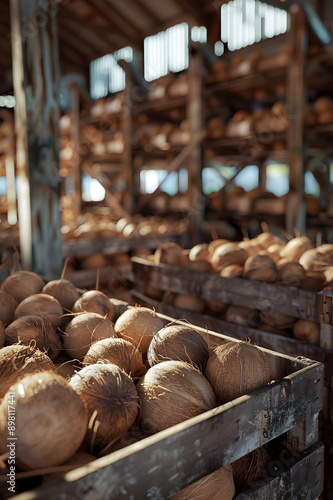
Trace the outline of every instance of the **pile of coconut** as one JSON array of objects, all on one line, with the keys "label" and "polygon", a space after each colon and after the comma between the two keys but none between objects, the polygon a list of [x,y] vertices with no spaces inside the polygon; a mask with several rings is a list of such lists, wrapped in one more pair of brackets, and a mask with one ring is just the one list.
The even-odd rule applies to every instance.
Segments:
[{"label": "pile of coconut", "polygon": [[[122,306],[98,290],[92,290],[81,293],[68,281],[63,278],[45,283],[37,274],[20,270],[12,273],[2,284],[0,294],[0,436],[1,474],[5,479],[10,470],[8,440],[12,432],[12,412],[15,411],[16,465],[17,493],[25,490],[28,477],[30,487],[61,476],[66,472],[114,451],[255,390],[284,375],[276,365],[270,362],[266,353],[255,346],[244,342],[225,342],[215,349],[209,345],[208,337],[189,325],[167,324],[150,308]],[[183,492],[175,493],[174,498],[196,498],[199,493],[204,498],[232,498],[236,492],[246,489],[267,462],[267,450],[263,448],[189,486]],[[8,491],[7,486],[0,493],[1,498],[7,498]],[[252,474],[247,482],[245,471]],[[254,465],[249,471],[250,462]]]},{"label": "pile of coconut", "polygon": [[[227,278],[238,278],[297,288],[315,292],[333,288],[333,244],[325,244],[315,247],[307,236],[294,237],[287,242],[267,231],[252,239],[245,239],[239,243],[217,238],[210,243],[199,244],[190,249],[184,249],[177,243],[167,242],[160,245],[151,258],[155,264],[166,264],[208,273],[215,273]],[[270,332],[294,337],[302,341],[313,344],[319,344],[319,324],[271,312],[261,312],[244,307],[231,305],[214,300],[207,300],[197,295],[164,292],[147,282],[144,291],[147,296],[186,310],[218,316],[230,322],[261,329]]]}]

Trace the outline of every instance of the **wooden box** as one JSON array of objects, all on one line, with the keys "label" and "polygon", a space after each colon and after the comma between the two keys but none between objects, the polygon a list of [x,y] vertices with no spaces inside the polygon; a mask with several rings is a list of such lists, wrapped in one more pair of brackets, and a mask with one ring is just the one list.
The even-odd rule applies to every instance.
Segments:
[{"label": "wooden box", "polygon": [[[246,492],[236,496],[234,500],[249,499],[278,499],[305,498],[318,499],[323,489],[323,446],[318,441],[318,415],[323,405],[323,364],[303,358],[293,358],[265,350],[275,365],[279,365],[283,377],[251,393],[149,437],[97,460],[88,465],[67,473],[63,478],[17,496],[17,500],[55,500],[81,498],[86,500],[125,499],[139,500],[144,498],[159,499],[172,498],[173,494],[200,478],[277,438],[281,444],[270,474]],[[238,342],[235,339],[196,327],[200,331],[206,334],[211,347],[227,341]],[[129,306],[118,300],[117,308],[120,313]],[[167,324],[174,319],[158,314]]]}]

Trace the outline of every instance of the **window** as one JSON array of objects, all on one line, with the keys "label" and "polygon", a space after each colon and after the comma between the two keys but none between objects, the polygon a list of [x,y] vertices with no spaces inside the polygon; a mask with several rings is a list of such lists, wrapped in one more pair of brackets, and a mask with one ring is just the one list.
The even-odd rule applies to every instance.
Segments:
[{"label": "window", "polygon": [[107,96],[110,93],[114,93],[123,90],[125,87],[125,71],[118,65],[117,61],[123,59],[127,62],[131,62],[133,59],[133,49],[130,47],[125,47],[112,54],[108,54],[91,62],[90,65],[90,92],[92,99],[96,99]]},{"label": "window", "polygon": [[188,188],[188,176],[187,169],[183,168],[178,171],[171,172],[168,176],[167,170],[141,170],[140,175],[140,189],[142,193],[146,194],[150,194],[156,190],[156,189],[163,180],[166,179],[161,187],[161,191],[165,192],[172,196],[180,192],[186,192]]},{"label": "window", "polygon": [[88,174],[82,173],[82,197],[83,201],[90,202],[92,201],[95,202],[104,200],[105,194],[105,190],[101,184],[95,179],[92,179]]},{"label": "window", "polygon": [[145,38],[144,43],[144,76],[147,81],[151,81],[166,75],[170,72],[179,72],[187,68],[189,63],[189,29],[187,23],[181,23],[156,34]]},{"label": "window", "polygon": [[229,50],[233,51],[252,44],[266,38],[269,38],[286,32],[288,28],[288,14],[285,10],[274,7],[258,0],[235,0],[221,5],[221,39],[223,43],[227,44]]},{"label": "window", "polygon": [[[225,179],[225,180],[221,177],[215,168],[209,167],[204,168],[202,172],[202,187],[203,193],[207,195],[220,190],[225,184],[226,180],[230,179],[237,173],[237,167],[221,166],[217,168],[221,174]],[[259,170],[257,165],[248,165],[241,171],[230,185],[230,190],[234,185],[241,186],[246,192],[258,187],[259,177]],[[228,186],[226,188],[228,191]]]},{"label": "window", "polygon": [[318,182],[311,171],[307,171],[306,173],[305,171],[304,183],[304,187],[306,195],[307,194],[311,194],[316,197],[320,197],[320,186]]},{"label": "window", "polygon": [[266,167],[266,187],[267,191],[273,192],[276,196],[282,196],[289,192],[289,169],[288,165],[284,164],[271,164]]}]

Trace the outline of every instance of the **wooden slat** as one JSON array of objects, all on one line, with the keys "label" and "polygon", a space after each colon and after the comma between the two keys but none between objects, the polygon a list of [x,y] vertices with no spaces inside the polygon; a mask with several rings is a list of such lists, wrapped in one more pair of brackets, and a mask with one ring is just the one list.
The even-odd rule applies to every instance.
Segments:
[{"label": "wooden slat", "polygon": [[63,244],[63,257],[88,256],[94,253],[113,254],[119,252],[128,252],[140,248],[156,249],[160,244],[166,241],[175,241],[182,245],[184,243],[189,241],[188,233],[182,233],[178,234],[170,234],[162,236],[146,236],[131,238],[117,238],[102,240],[90,240],[78,239],[70,241],[65,241]]},{"label": "wooden slat", "polygon": [[237,278],[225,278],[215,274],[207,273],[171,266],[163,265],[157,266],[135,256],[132,260],[135,276],[140,280],[145,279],[154,281],[154,285],[164,290],[168,290],[178,293],[188,293],[198,295],[207,299],[214,299],[228,304],[243,305],[258,310],[279,312],[283,314],[312,321],[319,321],[316,306],[316,294],[296,288],[286,287]]},{"label": "wooden slat", "polygon": [[79,87],[75,84],[70,84],[71,98],[71,138],[74,151],[71,166],[72,166],[71,170],[74,182],[74,189],[72,205],[73,215],[75,219],[80,215],[81,211],[82,194],[81,177],[80,165],[81,163],[79,151],[80,151],[80,92]]},{"label": "wooden slat", "polygon": [[[319,363],[304,363],[304,368],[282,379],[254,392],[184,422],[100,459],[89,465],[68,473],[65,479],[61,479],[34,492],[28,492],[18,497],[18,500],[46,499],[51,500],[60,499],[60,495],[76,496],[79,487],[85,495],[85,500],[94,500],[104,498],[111,495],[113,499],[124,498],[124,494],[138,498],[146,498],[149,492],[158,491],[158,498],[167,498],[191,482],[208,474],[222,465],[226,465],[284,433],[303,422],[305,414],[315,416],[320,411],[322,400],[319,381],[322,377],[323,367]],[[318,466],[315,477],[313,470],[306,484],[298,484],[299,491],[308,493],[310,488],[315,484],[319,495],[321,486],[316,483],[322,481],[323,467]],[[323,447],[314,442],[311,451],[320,451],[318,456],[322,456]],[[286,448],[285,455],[286,465],[292,466],[295,462],[294,457],[288,457]],[[289,483],[290,492],[293,486]]]}]

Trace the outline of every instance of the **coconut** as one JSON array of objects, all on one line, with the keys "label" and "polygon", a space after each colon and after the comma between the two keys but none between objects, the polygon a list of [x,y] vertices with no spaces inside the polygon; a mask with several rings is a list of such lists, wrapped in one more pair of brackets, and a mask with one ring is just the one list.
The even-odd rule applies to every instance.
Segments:
[{"label": "coconut", "polygon": [[48,356],[42,352],[32,347],[19,344],[3,347],[0,351],[0,399],[4,397],[5,394],[11,385],[17,382],[18,379],[28,374],[48,370],[53,371],[55,370],[54,365]]},{"label": "coconut", "polygon": [[0,291],[0,321],[4,324],[2,325],[6,326],[11,323],[14,319],[14,313],[16,308],[18,304],[18,301],[10,294],[6,292]]},{"label": "coconut", "polygon": [[243,277],[247,279],[251,279],[257,281],[261,281],[269,283],[275,281],[278,277],[278,271],[274,261],[266,255],[253,255],[248,258],[244,264],[244,268]]},{"label": "coconut", "polygon": [[266,231],[253,238],[252,243],[257,245],[261,245],[262,247],[267,248],[276,243],[280,241],[282,241],[277,237],[273,234],[267,231]]},{"label": "coconut", "polygon": [[[0,424],[2,431],[0,438],[0,448],[5,449],[10,439],[9,415],[8,411],[11,406],[15,406],[15,434],[16,440],[15,457],[16,465],[22,469],[29,470],[49,467],[58,465],[69,459],[77,451],[85,436],[87,425],[87,413],[83,403],[80,398],[62,377],[56,373],[44,371],[26,376],[13,385],[4,398],[0,406]],[[12,405],[13,397],[15,401]]]},{"label": "coconut", "polygon": [[57,373],[67,380],[68,380],[76,373],[81,370],[81,367],[79,362],[78,361],[68,360],[69,361],[62,362],[58,362],[54,363],[55,367]]},{"label": "coconut", "polygon": [[96,313],[83,313],[76,316],[70,321],[65,330],[64,343],[64,347],[68,355],[72,358],[81,360],[86,354],[93,343],[99,340],[116,336],[113,325],[108,318],[102,316]]},{"label": "coconut", "polygon": [[61,306],[65,310],[70,311],[75,302],[75,301],[79,299],[79,294],[75,286],[69,281],[63,278],[62,279],[49,281],[43,288],[42,293],[52,296],[57,299]]},{"label": "coconut", "polygon": [[214,390],[218,404],[222,404],[226,403],[266,385],[270,382],[271,376],[270,362],[264,351],[261,351],[258,347],[247,342],[229,342],[216,348],[208,360],[206,367],[205,375]]},{"label": "coconut", "polygon": [[174,306],[178,308],[185,309],[187,310],[196,312],[201,313],[203,312],[205,308],[205,304],[204,300],[200,297],[192,294],[177,294],[174,300]]},{"label": "coconut", "polygon": [[1,291],[6,292],[10,294],[19,302],[31,295],[40,293],[45,283],[37,274],[30,271],[19,270],[13,273],[4,280],[1,286]]},{"label": "coconut", "polygon": [[127,432],[116,441],[104,452],[99,453],[99,456],[104,456],[104,455],[112,453],[132,444],[137,442],[148,437],[151,433],[146,432],[139,428],[134,426],[132,426]]},{"label": "coconut", "polygon": [[245,249],[248,253],[251,257],[251,255],[255,255],[266,247],[260,244],[256,244],[253,240],[244,240],[238,243],[239,248]]},{"label": "coconut", "polygon": [[227,309],[225,319],[229,322],[234,323],[239,325],[248,326],[255,328],[261,323],[260,313],[255,310],[245,306],[230,305]]},{"label": "coconut", "polygon": [[86,440],[93,446],[104,447],[110,445],[124,434],[133,424],[138,414],[139,400],[135,385],[130,376],[114,364],[94,364],[85,367],[77,374],[70,379],[69,384],[81,398],[88,410],[89,424],[86,436]]},{"label": "coconut", "polygon": [[3,324],[0,320],[0,348],[2,348],[5,342],[5,329]]},{"label": "coconut", "polygon": [[61,327],[63,320],[62,316],[63,314],[63,310],[58,300],[52,296],[42,293],[38,294],[34,294],[22,300],[18,306],[15,311],[14,318],[15,320],[23,316],[36,315],[48,319],[52,323],[55,328]]},{"label": "coconut", "polygon": [[297,319],[274,311],[261,311],[261,316],[263,323],[266,323],[275,327],[281,329],[291,328]]},{"label": "coconut", "polygon": [[82,296],[77,299],[72,308],[73,312],[77,313],[86,312],[91,312],[96,313],[108,318],[110,321],[114,321],[115,317],[115,314],[113,306],[106,294],[100,291],[96,290],[91,290],[82,294]]},{"label": "coconut", "polygon": [[163,295],[163,290],[153,284],[153,281],[144,281],[143,284],[143,294],[146,296],[155,300],[161,300],[161,299]]},{"label": "coconut", "polygon": [[117,320],[114,326],[116,335],[132,342],[135,346],[139,347],[140,350],[144,355],[147,351],[151,340],[156,332],[163,328],[164,322],[157,316],[153,310],[145,307],[134,307],[125,311]]},{"label": "coconut", "polygon": [[81,268],[87,270],[92,270],[101,268],[106,267],[108,263],[107,259],[105,255],[101,253],[97,253],[88,256],[82,259],[81,260]]},{"label": "coconut", "polygon": [[202,375],[200,371],[187,363],[180,361],[167,361],[157,364],[150,368],[147,372],[138,382],[137,388],[141,404],[140,416],[139,417],[141,427],[145,430],[153,432],[158,432],[184,421],[211,409],[216,406],[216,401],[213,390],[206,378]]},{"label": "coconut", "polygon": [[306,277],[302,282],[300,286],[300,288],[304,290],[317,292],[321,290],[325,287],[326,283],[325,273],[317,271],[307,271],[306,273]]},{"label": "coconut", "polygon": [[161,297],[161,302],[164,303],[172,305],[174,304],[174,300],[177,295],[176,293],[169,291],[165,291],[163,294],[162,299]]},{"label": "coconut", "polygon": [[280,253],[281,257],[285,257],[292,261],[298,262],[303,254],[307,251],[314,248],[312,243],[310,239],[305,236],[301,236],[303,237],[298,237],[294,238],[287,243]]},{"label": "coconut", "polygon": [[[315,263],[317,255],[317,250],[316,248],[312,248],[303,253],[299,260],[299,262],[303,267],[306,271],[311,270],[315,271],[316,269]],[[321,264],[319,264],[319,265],[321,269]]]},{"label": "coconut", "polygon": [[189,253],[189,259],[192,261],[204,259],[209,259],[210,255],[209,248],[208,250],[209,245],[205,243],[201,244],[198,244],[191,248],[191,249]]},{"label": "coconut", "polygon": [[147,352],[147,356],[150,366],[169,360],[183,361],[191,364],[202,371],[204,370],[209,354],[207,342],[202,335],[193,328],[189,326],[177,325],[171,325],[164,328],[155,334],[151,342]]},{"label": "coconut", "polygon": [[110,339],[105,339],[95,342],[89,349],[83,360],[83,365],[86,365],[100,363],[108,363],[115,364],[132,377],[141,377],[147,371],[143,363],[142,355],[141,351],[130,342],[120,338],[108,338]]},{"label": "coconut", "polygon": [[61,347],[61,340],[51,322],[46,318],[34,315],[30,315],[28,316],[22,316],[11,323],[5,330],[5,342],[7,346],[15,344],[19,342],[24,345],[29,345],[32,343],[38,349],[47,353],[51,360],[55,359],[59,355]]},{"label": "coconut", "polygon": [[160,245],[156,250],[154,254],[154,261],[156,265],[163,264],[167,264],[175,266],[181,266],[182,262],[182,257],[183,251],[182,247],[178,244],[174,242],[165,242]]},{"label": "coconut", "polygon": [[196,481],[192,484],[183,489],[171,497],[171,500],[203,499],[216,500],[233,500],[235,493],[235,488],[231,464],[224,467],[222,467],[208,475]]},{"label": "coconut", "polygon": [[198,259],[193,261],[189,260],[187,262],[185,266],[186,268],[198,271],[203,272],[209,273],[213,271],[212,266],[208,260],[204,259]]},{"label": "coconut", "polygon": [[301,319],[297,320],[293,326],[293,334],[295,338],[302,341],[310,344],[319,345],[320,335],[320,327],[319,323]]},{"label": "coconut", "polygon": [[229,244],[230,242],[230,240],[224,239],[216,239],[209,243],[208,248],[210,256],[212,256],[217,248],[225,244]]},{"label": "coconut", "polygon": [[242,277],[244,268],[242,267],[244,266],[236,265],[230,265],[224,268],[223,268],[220,274],[223,277],[229,278],[236,277]]},{"label": "coconut", "polygon": [[251,488],[254,484],[268,476],[270,472],[271,457],[265,446],[256,449],[235,461],[231,464],[232,466],[233,476],[235,485],[236,493],[239,494]]},{"label": "coconut", "polygon": [[232,265],[239,265],[243,266],[249,255],[247,251],[239,247],[237,243],[229,243],[218,247],[215,251],[211,258],[211,263],[215,271],[219,273],[226,267]]},{"label": "coconut", "polygon": [[287,262],[280,262],[277,266],[279,273],[279,280],[283,285],[290,286],[299,287],[306,278],[306,272],[302,265],[297,262],[291,261]]},{"label": "coconut", "polygon": [[211,313],[215,315],[218,315],[225,311],[228,306],[228,304],[222,302],[217,300],[211,299],[204,299],[204,302],[206,307],[209,311]]},{"label": "coconut", "polygon": [[256,327],[260,330],[263,331],[280,335],[287,337],[292,337],[287,329],[280,329],[273,326],[269,324],[265,323],[264,323]]}]

